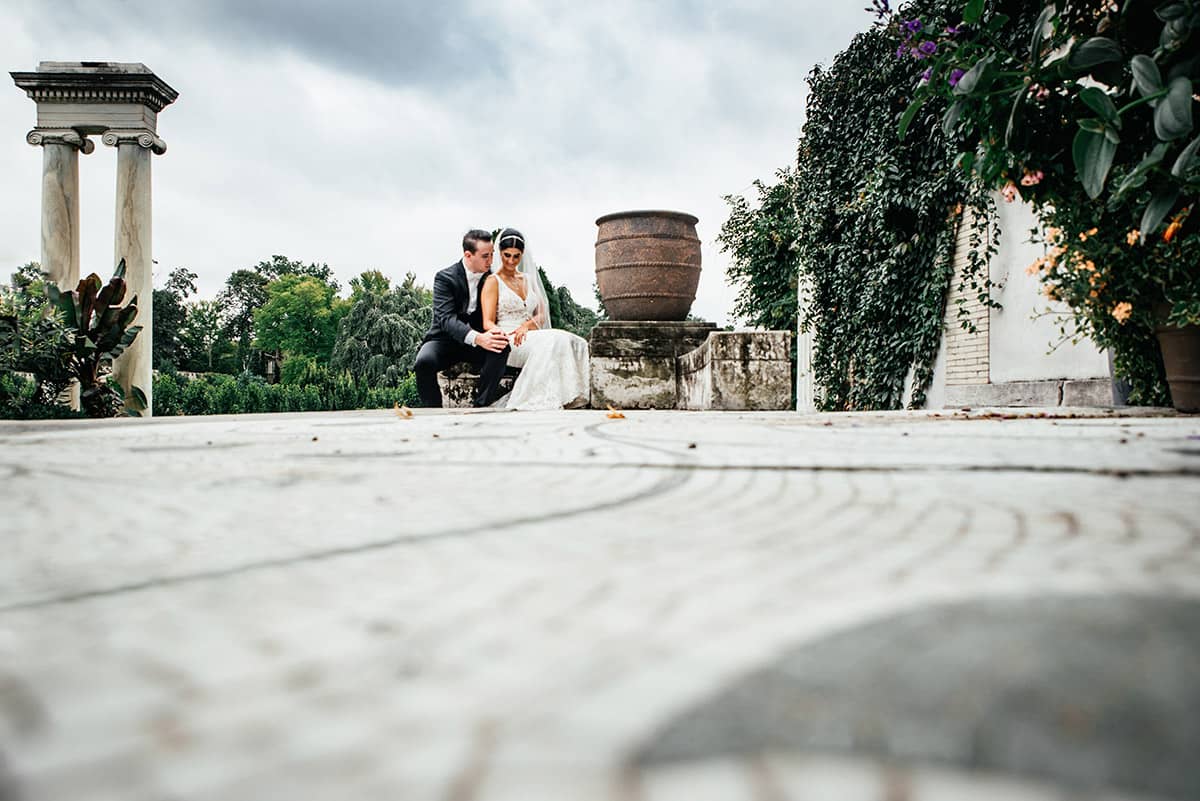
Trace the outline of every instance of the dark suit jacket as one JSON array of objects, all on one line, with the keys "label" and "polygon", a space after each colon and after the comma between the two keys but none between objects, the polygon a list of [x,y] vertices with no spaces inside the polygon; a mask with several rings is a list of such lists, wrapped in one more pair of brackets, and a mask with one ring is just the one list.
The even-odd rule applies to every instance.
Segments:
[{"label": "dark suit jacket", "polygon": [[[481,305],[476,297],[476,307],[474,313],[468,314],[470,299],[465,267],[462,260],[438,272],[434,278],[431,326],[423,341],[444,340],[463,345],[469,329],[482,331],[483,326]],[[486,275],[476,284],[476,295],[481,290]]]}]

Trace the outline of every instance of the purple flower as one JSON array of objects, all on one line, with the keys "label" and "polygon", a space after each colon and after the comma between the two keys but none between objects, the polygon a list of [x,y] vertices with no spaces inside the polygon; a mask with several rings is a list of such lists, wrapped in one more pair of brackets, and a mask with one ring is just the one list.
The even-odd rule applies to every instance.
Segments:
[{"label": "purple flower", "polygon": [[945,33],[949,35],[953,36],[957,35],[962,32],[962,27],[958,25],[953,25],[945,28]]},{"label": "purple flower", "polygon": [[932,68],[927,68],[923,73],[921,77],[921,83],[928,83],[932,76]]},{"label": "purple flower", "polygon": [[922,30],[923,26],[919,19],[913,19],[905,22],[903,28],[910,34],[916,34]]},{"label": "purple flower", "polygon": [[902,45],[897,49],[896,54],[897,58],[903,58],[908,55],[909,51],[907,45]]},{"label": "purple flower", "polygon": [[952,70],[948,80],[951,87],[955,87],[959,82],[965,73],[965,71],[958,68]]},{"label": "purple flower", "polygon": [[934,55],[937,51],[937,44],[932,41],[924,41],[918,46],[918,50],[921,55],[920,57],[928,57]]}]

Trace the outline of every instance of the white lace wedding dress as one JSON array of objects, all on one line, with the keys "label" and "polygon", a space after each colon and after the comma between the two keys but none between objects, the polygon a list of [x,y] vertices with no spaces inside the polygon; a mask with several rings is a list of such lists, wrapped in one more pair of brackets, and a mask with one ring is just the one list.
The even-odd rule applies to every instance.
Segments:
[{"label": "white lace wedding dress", "polygon": [[[506,364],[522,369],[510,393],[496,402],[497,407],[521,410],[539,410],[573,408],[587,405],[590,395],[589,352],[586,341],[573,333],[561,329],[547,328],[529,331],[520,346],[513,346]],[[514,331],[536,311],[535,301],[531,296],[528,303],[497,277],[499,288],[497,311],[497,326],[506,333]]]}]

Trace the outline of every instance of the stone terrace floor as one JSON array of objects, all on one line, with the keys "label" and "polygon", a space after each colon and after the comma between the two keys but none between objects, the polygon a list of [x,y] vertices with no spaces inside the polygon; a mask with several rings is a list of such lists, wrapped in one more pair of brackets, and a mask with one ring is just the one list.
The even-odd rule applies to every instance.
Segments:
[{"label": "stone terrace floor", "polygon": [[1200,418],[1157,414],[956,412],[823,415],[660,412],[446,413],[420,411],[406,420],[391,411],[0,425],[0,801],[119,801],[355,799],[553,801],[1000,801],[1004,799],[1197,799],[1200,786]]}]

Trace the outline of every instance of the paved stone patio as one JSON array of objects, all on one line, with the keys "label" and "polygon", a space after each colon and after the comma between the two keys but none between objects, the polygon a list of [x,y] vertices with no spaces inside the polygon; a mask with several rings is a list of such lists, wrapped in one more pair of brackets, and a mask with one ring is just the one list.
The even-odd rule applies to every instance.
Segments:
[{"label": "paved stone patio", "polygon": [[310,799],[673,801],[941,801],[1021,799],[1185,799],[1200,796],[1200,419],[1143,413],[1128,417],[1057,409],[1055,418],[982,412],[799,416],[793,413],[628,412],[623,420],[595,411],[540,413],[367,412],[0,425],[0,801]]}]

